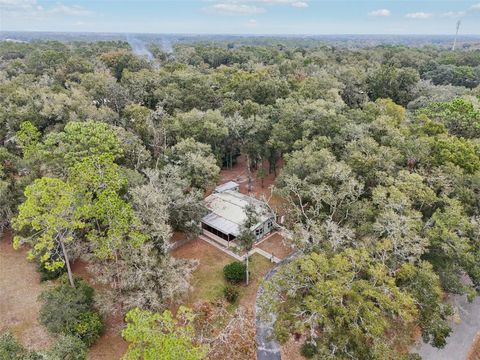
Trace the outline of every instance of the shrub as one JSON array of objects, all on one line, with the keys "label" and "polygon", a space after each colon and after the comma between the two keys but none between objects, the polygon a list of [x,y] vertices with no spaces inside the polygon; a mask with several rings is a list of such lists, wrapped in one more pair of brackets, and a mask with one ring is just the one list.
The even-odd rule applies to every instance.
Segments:
[{"label": "shrub", "polygon": [[42,303],[40,311],[40,322],[47,328],[49,332],[55,335],[70,335],[78,337],[89,346],[96,340],[103,329],[102,321],[99,315],[93,311],[93,300],[94,290],[87,283],[80,279],[75,279],[75,289],[69,285],[67,277],[63,276],[59,284],[53,288],[45,291],[39,296]]},{"label": "shrub", "polygon": [[316,345],[310,341],[306,341],[301,347],[300,351],[303,357],[304,356],[306,358],[312,358],[318,353]]},{"label": "shrub", "polygon": [[101,317],[98,313],[91,311],[80,314],[71,328],[69,332],[74,335],[79,337],[87,346],[91,346],[98,338],[104,328]]},{"label": "shrub", "polygon": [[0,334],[0,359],[11,360],[40,360],[43,358],[34,352],[28,350],[15,339],[13,335],[8,332],[6,333]]},{"label": "shrub", "polygon": [[68,360],[85,360],[87,357],[87,347],[84,342],[78,338],[74,336],[61,336],[53,346],[49,350],[46,355],[46,359],[51,360],[61,359]]},{"label": "shrub", "polygon": [[224,276],[229,282],[234,283],[239,283],[245,280],[246,278],[246,266],[245,264],[241,262],[236,261],[229,264],[225,265],[224,269],[223,267]]},{"label": "shrub", "polygon": [[237,300],[239,296],[239,292],[238,292],[237,288],[231,285],[228,285],[223,288],[224,298],[230,303],[235,303]]},{"label": "shrub", "polygon": [[42,303],[40,311],[40,322],[53,334],[67,334],[69,329],[70,324],[74,323],[79,315],[90,310],[93,300],[93,289],[86,284],[83,280],[75,279],[76,288],[73,288],[69,285],[66,276],[61,278],[61,282],[56,286],[43,292],[39,297]]}]

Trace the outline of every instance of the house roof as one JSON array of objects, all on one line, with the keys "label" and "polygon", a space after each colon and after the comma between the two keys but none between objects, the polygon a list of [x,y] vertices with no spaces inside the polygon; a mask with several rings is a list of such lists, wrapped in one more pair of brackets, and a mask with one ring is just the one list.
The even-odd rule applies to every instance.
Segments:
[{"label": "house roof", "polygon": [[235,236],[239,235],[241,226],[245,221],[247,217],[245,211],[246,205],[253,205],[257,211],[259,222],[251,228],[254,229],[261,224],[273,216],[263,202],[251,197],[232,190],[228,190],[218,193],[214,193],[210,195],[204,200],[207,207],[211,212],[202,219],[202,222],[219,230],[226,234],[231,234]]},{"label": "house roof", "polygon": [[239,184],[233,181],[229,181],[216,187],[214,191],[216,193],[221,193],[227,190],[232,190],[239,187]]}]

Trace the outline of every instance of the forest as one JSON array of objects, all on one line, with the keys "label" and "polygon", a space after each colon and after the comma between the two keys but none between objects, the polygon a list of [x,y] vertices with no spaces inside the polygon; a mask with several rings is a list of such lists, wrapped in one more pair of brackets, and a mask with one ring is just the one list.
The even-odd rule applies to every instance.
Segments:
[{"label": "forest", "polygon": [[[89,350],[107,328],[106,314],[118,313],[122,320],[121,336],[128,344],[123,359],[255,359],[254,314],[241,315],[241,307],[191,307],[186,300],[198,262],[172,256],[174,234],[182,233],[187,241],[200,235],[199,222],[205,214],[203,199],[219,182],[221,169],[233,169],[244,158],[248,172],[259,178],[274,177],[270,192],[277,199],[276,210],[284,218],[275,225],[295,254],[263,285],[265,292],[256,300],[263,308],[256,316],[273,321],[275,338],[281,345],[299,337],[298,356],[315,359],[420,359],[410,348],[418,340],[442,349],[451,333],[450,319],[456,310],[447,300],[449,293],[475,299],[480,286],[480,50],[465,45],[454,51],[442,46],[381,45],[350,48],[314,41],[304,47],[271,39],[254,45],[226,41],[181,42],[168,51],[150,43],[153,61],[136,55],[126,41],[64,41],[0,42],[0,232],[5,239],[13,234],[12,248],[29,250],[26,255],[47,285],[39,297],[39,321],[53,339],[49,346],[35,350],[20,341],[13,330],[0,326],[0,358],[26,360],[86,359]],[[232,286],[224,288],[226,299],[235,304],[238,288]],[[73,265],[83,262],[93,276],[85,277]]]}]

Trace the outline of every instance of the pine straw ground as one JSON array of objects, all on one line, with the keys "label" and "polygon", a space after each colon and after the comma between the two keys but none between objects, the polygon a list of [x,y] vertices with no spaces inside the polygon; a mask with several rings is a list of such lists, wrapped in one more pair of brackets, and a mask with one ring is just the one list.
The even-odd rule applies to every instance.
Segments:
[{"label": "pine straw ground", "polygon": [[46,288],[46,284],[41,284],[39,274],[35,271],[35,266],[26,260],[26,249],[15,251],[12,246],[12,237],[11,233],[7,233],[0,240],[0,332],[9,330],[26,346],[31,349],[43,349],[48,347],[52,341],[46,330],[37,320],[40,306],[37,299],[42,290]]}]

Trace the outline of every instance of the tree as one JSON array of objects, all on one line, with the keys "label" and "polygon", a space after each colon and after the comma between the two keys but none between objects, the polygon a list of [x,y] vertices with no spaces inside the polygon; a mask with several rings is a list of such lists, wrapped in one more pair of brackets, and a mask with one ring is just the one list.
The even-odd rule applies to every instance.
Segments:
[{"label": "tree", "polygon": [[93,262],[89,267],[92,272],[96,274],[96,279],[99,283],[112,286],[104,294],[102,304],[103,311],[109,312],[116,308],[129,309],[136,307],[153,311],[161,311],[183,296],[190,288],[191,276],[198,262],[173,258],[169,253],[163,254],[156,249],[150,241],[138,247],[120,250],[114,267],[111,263],[99,262]]},{"label": "tree", "polygon": [[140,229],[140,222],[135,213],[132,206],[119,195],[128,184],[121,174],[119,166],[114,163],[112,154],[108,154],[90,156],[77,163],[69,170],[68,181],[79,192],[83,202],[79,210],[80,216],[88,222],[88,231],[86,237],[90,243],[90,247],[97,258],[101,260],[118,260],[118,252],[124,247],[137,247],[144,243],[146,236]]},{"label": "tree", "polygon": [[406,106],[414,98],[412,97],[414,86],[416,85],[420,78],[417,71],[411,68],[401,68],[399,69],[392,66],[384,65],[370,75],[367,80],[368,88],[368,93],[371,99],[375,100],[379,98],[390,98],[395,102],[401,105]]},{"label": "tree", "polygon": [[161,314],[143,310],[136,308],[128,312],[126,316],[127,327],[122,331],[122,335],[126,341],[130,343],[127,352],[124,356],[124,360],[136,360],[140,358],[147,360],[199,360],[204,359],[208,351],[208,347],[201,345],[196,345],[194,341],[194,331],[192,323],[194,317],[191,311],[187,308],[180,306],[175,318],[168,309]]},{"label": "tree", "polygon": [[[328,219],[338,223],[345,217],[349,206],[357,201],[363,192],[363,183],[357,180],[350,167],[342,161],[337,161],[334,155],[329,150],[325,148],[323,143],[314,141],[302,150],[294,152],[287,157],[285,166],[277,181],[278,193],[286,198],[289,206],[289,221],[301,224],[309,231],[315,224]],[[304,246],[314,245],[309,242]]]},{"label": "tree", "polygon": [[246,253],[245,257],[246,265],[246,284],[249,285],[249,253],[252,248],[253,244],[256,240],[256,235],[254,231],[254,226],[258,224],[258,215],[255,208],[253,205],[247,205],[244,209],[246,217],[240,228],[240,232],[236,239],[237,241]]},{"label": "tree", "polygon": [[446,343],[446,339],[449,335],[451,331],[449,324],[449,318],[453,313],[451,305],[443,303],[443,292],[441,286],[439,277],[434,272],[431,264],[427,262],[423,261],[417,264],[409,263],[404,264],[400,269],[397,275],[397,285],[404,290],[408,291],[413,297],[419,309],[419,324],[421,328],[424,342],[430,342],[434,347],[442,348]]},{"label": "tree", "polygon": [[377,255],[381,260],[390,270],[393,274],[404,262],[415,262],[419,260],[421,255],[425,252],[428,246],[428,240],[422,236],[421,231],[423,227],[422,214],[412,208],[411,201],[407,196],[394,186],[387,187],[379,186],[373,190],[372,199],[377,208],[377,212],[372,227],[372,234],[378,241],[376,248]]},{"label": "tree", "polygon": [[256,177],[261,179],[261,185],[263,189],[264,187],[264,181],[267,176],[267,174],[266,170],[262,167],[257,171]]},{"label": "tree", "polygon": [[285,341],[289,333],[298,332],[306,335],[317,348],[317,359],[398,359],[398,353],[393,343],[401,340],[394,333],[402,333],[415,319],[417,315],[414,300],[410,294],[398,288],[395,284],[395,279],[389,275],[387,268],[372,259],[365,251],[349,249],[332,256],[321,253],[313,253],[302,255],[289,264],[282,266],[266,285],[265,292],[261,299],[262,316],[272,311],[278,314],[275,323],[275,333],[278,339]]},{"label": "tree", "polygon": [[133,71],[138,71],[144,68],[148,68],[148,64],[145,60],[135,56],[133,53],[123,50],[117,50],[104,53],[100,56],[100,60],[106,64],[112,72],[112,73],[118,81],[122,78],[123,73],[125,69]]},{"label": "tree", "polygon": [[[14,237],[14,247],[17,248],[24,244],[32,245],[27,255],[29,259],[38,258],[45,268],[51,271],[66,266],[71,286],[75,287],[66,245],[74,240],[74,232],[84,228],[86,224],[78,214],[78,200],[73,186],[59,179],[49,178],[40,178],[26,188],[25,193],[26,201],[19,206],[19,213],[13,223],[13,228],[26,236],[18,235]],[[54,256],[59,250],[62,256]]]},{"label": "tree", "polygon": [[190,189],[189,180],[184,178],[186,174],[183,173],[181,168],[177,166],[167,165],[161,170],[146,169],[145,174],[148,179],[148,183],[137,187],[131,190],[133,204],[136,212],[150,238],[160,252],[165,253],[169,247],[169,240],[171,233],[171,226],[173,230],[185,232],[187,236],[192,237],[196,236],[200,231],[199,224],[202,217],[207,213],[203,201],[203,191],[196,189]]},{"label": "tree", "polygon": [[64,173],[65,169],[72,166],[86,157],[95,155],[110,154],[115,159],[122,158],[124,153],[122,146],[113,127],[104,123],[93,121],[85,122],[70,122],[65,126],[64,131],[58,133],[52,132],[45,137],[44,146],[46,157],[58,163],[60,169],[60,173]]},{"label": "tree", "polygon": [[209,144],[214,155],[219,162],[223,158],[222,149],[223,144],[228,134],[228,129],[225,122],[225,119],[218,110],[209,110],[205,112],[195,109],[185,113],[179,113],[174,116],[165,119],[165,128],[170,141],[179,142],[184,139],[192,138],[196,141],[205,144]]},{"label": "tree", "polygon": [[433,120],[442,124],[448,128],[450,134],[467,138],[478,138],[480,135],[480,129],[479,125],[480,121],[480,109],[474,106],[472,102],[462,98],[457,98],[450,102],[444,102],[434,103],[424,109],[421,109],[419,112],[426,115]]},{"label": "tree", "polygon": [[210,145],[200,143],[190,138],[179,141],[175,146],[173,146],[165,152],[165,156],[167,163],[172,164],[179,167],[184,177],[189,180],[191,187],[204,190],[216,183],[220,169],[216,164],[216,160],[212,153]]},{"label": "tree", "polygon": [[[427,223],[427,227],[425,231],[430,244],[429,250],[425,257],[433,266],[435,272],[439,275],[443,288],[450,292],[457,293],[468,293],[470,300],[474,297],[476,293],[474,288],[480,284],[480,266],[478,262],[478,244],[476,239],[472,234],[472,223],[466,215],[463,206],[458,200],[444,199],[445,203],[444,206],[436,210]],[[473,285],[469,285],[462,281],[462,276],[465,272],[472,279]]]},{"label": "tree", "polygon": [[442,165],[449,162],[462,168],[468,173],[472,173],[479,169],[480,169],[480,158],[478,154],[478,147],[475,143],[468,139],[454,137],[452,136],[443,136],[445,137],[440,137],[434,140],[433,145],[433,161],[435,165]]}]

